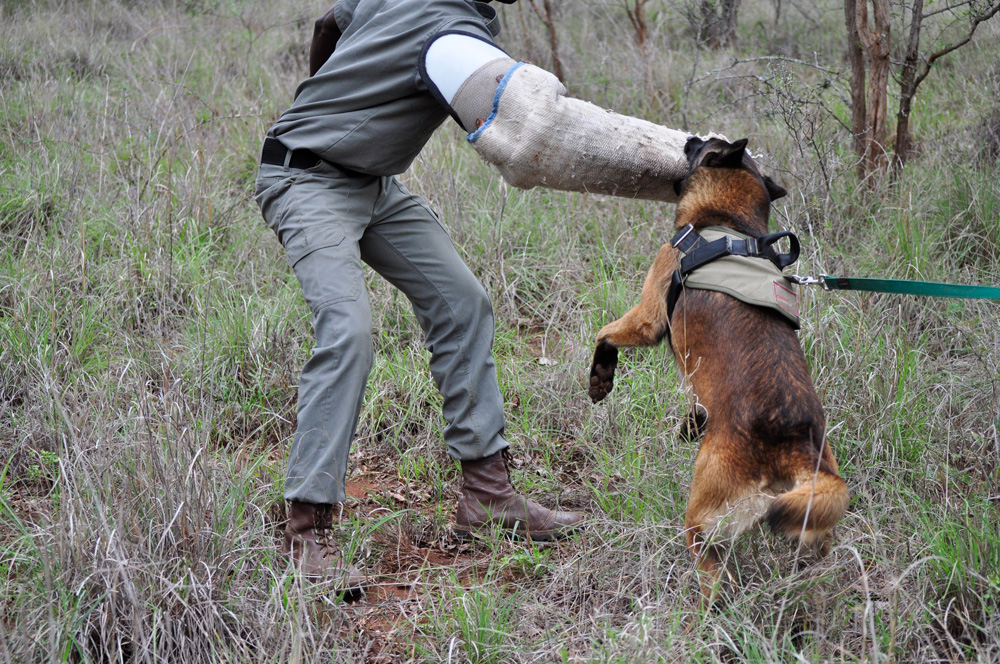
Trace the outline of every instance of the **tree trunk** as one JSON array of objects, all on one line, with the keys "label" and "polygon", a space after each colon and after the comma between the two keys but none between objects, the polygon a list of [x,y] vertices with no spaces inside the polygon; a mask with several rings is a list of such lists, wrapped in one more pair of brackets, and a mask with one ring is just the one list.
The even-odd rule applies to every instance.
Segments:
[{"label": "tree trunk", "polygon": [[[890,67],[890,17],[888,0],[845,0],[845,18],[848,35],[848,58],[851,68],[852,120],[851,129],[854,136],[854,148],[859,158],[859,176],[863,179],[886,169],[889,164],[886,139],[887,90]],[[955,4],[923,13],[926,0],[913,0],[907,48],[900,71],[900,90],[894,155],[891,165],[895,177],[914,151],[910,120],[913,99],[918,88],[937,60],[970,43],[979,25],[1000,13],[1000,0],[972,3],[966,16],[970,23],[966,35],[922,58],[920,52],[920,33],[927,18],[944,13],[952,13],[969,4],[969,0],[955,0]],[[870,5],[872,14],[870,25],[868,11]]]},{"label": "tree trunk", "polygon": [[542,0],[542,9],[537,5],[535,0],[531,0],[530,3],[535,12],[546,27],[548,33],[550,49],[552,56],[552,72],[560,81],[564,81],[564,72],[563,67],[559,53],[559,42],[554,19],[554,13],[551,0]]},{"label": "tree trunk", "polygon": [[545,23],[549,33],[550,47],[552,52],[553,62],[553,72],[560,81],[564,80],[564,74],[563,67],[559,53],[559,42],[553,15],[552,5],[550,0],[544,0],[543,3],[545,11]]},{"label": "tree trunk", "polygon": [[[866,78],[863,52],[856,22],[856,0],[845,0],[844,7],[848,40],[847,45],[847,52],[850,69],[851,111],[851,129],[854,153],[861,159],[865,151],[864,137],[866,112],[865,85]],[[863,165],[859,160],[858,169],[858,176],[864,178]]]},{"label": "tree trunk", "polygon": [[735,45],[737,38],[736,34],[738,10],[741,0],[701,0],[701,17],[703,33],[710,47],[715,48],[721,48]]},{"label": "tree trunk", "polygon": [[[888,0],[855,0],[855,28],[863,50],[868,77],[865,93],[866,101],[864,128],[861,136],[863,149],[859,154],[864,177],[883,171],[888,164],[886,140],[886,129],[888,94],[888,82],[890,70],[890,16]],[[872,25],[869,27],[868,7],[870,1],[872,10]]]},{"label": "tree trunk", "polygon": [[645,8],[646,0],[635,0],[632,6],[626,6],[627,13],[634,30],[637,44],[640,48],[644,48],[648,33],[648,26],[646,18]]},{"label": "tree trunk", "polygon": [[721,20],[723,32],[722,33],[722,39],[727,46],[735,46],[737,41],[737,15],[739,6],[741,0],[722,0],[722,11]]},{"label": "tree trunk", "polygon": [[923,11],[923,0],[913,0],[908,48],[904,58],[901,76],[901,84],[895,145],[895,157],[893,165],[897,172],[905,164],[912,149],[912,138],[909,126],[909,121],[913,98],[918,84],[916,76],[916,68],[919,58],[920,31],[922,27]]}]

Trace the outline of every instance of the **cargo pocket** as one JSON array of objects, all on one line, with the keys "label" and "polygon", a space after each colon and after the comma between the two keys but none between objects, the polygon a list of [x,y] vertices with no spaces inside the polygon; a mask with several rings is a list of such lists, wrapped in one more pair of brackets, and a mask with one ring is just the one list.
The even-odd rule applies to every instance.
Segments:
[{"label": "cargo pocket", "polygon": [[331,247],[339,246],[345,237],[344,231],[339,223],[325,223],[315,228],[303,229],[287,238],[285,245],[287,262],[293,268],[304,258],[314,252]]},{"label": "cargo pocket", "polygon": [[311,228],[297,232],[288,238],[285,247],[288,262],[295,272],[311,310],[315,312],[327,306],[341,302],[358,300],[363,286],[363,273],[356,248],[344,243],[345,234],[338,223],[325,223],[321,227]]}]

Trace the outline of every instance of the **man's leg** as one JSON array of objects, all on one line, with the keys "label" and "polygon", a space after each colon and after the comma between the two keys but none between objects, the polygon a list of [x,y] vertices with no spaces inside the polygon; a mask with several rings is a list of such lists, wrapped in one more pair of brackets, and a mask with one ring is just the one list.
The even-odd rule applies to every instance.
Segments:
[{"label": "man's leg", "polygon": [[493,311],[485,290],[459,256],[448,235],[425,202],[407,191],[395,178],[383,178],[382,191],[372,222],[360,242],[362,258],[408,297],[425,335],[425,347],[431,352],[430,369],[443,399],[443,412],[446,422],[444,436],[451,455],[462,461],[465,484],[457,518],[457,532],[494,525],[539,539],[559,538],[583,519],[580,515],[550,511],[514,492],[501,451],[509,446],[503,435],[504,424],[503,403],[492,354],[494,327]]},{"label": "man's leg", "polygon": [[450,454],[457,459],[476,459],[496,453],[508,447],[504,434],[503,398],[499,388],[492,353],[494,326],[493,311],[485,290],[459,256],[450,238],[426,203],[405,190],[395,178],[383,178],[383,193],[375,210],[374,220],[360,241],[362,259],[408,297],[425,336],[424,345],[431,354],[430,369],[436,385],[443,397],[443,412],[446,422],[444,437]]},{"label": "man's leg", "polygon": [[363,578],[355,569],[343,566],[337,548],[329,537],[334,503],[344,502],[347,459],[372,361],[372,324],[358,246],[378,194],[378,178],[352,176],[325,164],[306,171],[291,171],[278,167],[262,167],[257,199],[266,220],[282,241],[311,311],[316,342],[311,357],[303,369],[299,385],[298,423],[291,448],[284,494],[290,505],[283,551],[309,576],[337,576],[340,589],[353,589],[363,584]]},{"label": "man's leg", "polygon": [[346,173],[331,165],[324,164],[303,172],[292,171],[291,183],[264,215],[286,249],[288,261],[296,274],[312,316],[316,344],[300,378],[297,429],[293,440],[284,494],[286,499],[312,503],[338,503],[346,499],[344,483],[348,456],[372,362],[372,321],[364,280],[359,243],[370,220],[379,191],[379,178]]}]

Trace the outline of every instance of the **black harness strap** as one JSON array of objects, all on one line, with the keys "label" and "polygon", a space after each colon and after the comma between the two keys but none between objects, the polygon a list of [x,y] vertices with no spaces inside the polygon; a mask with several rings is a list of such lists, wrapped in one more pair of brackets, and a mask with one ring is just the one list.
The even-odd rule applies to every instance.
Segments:
[{"label": "black harness strap", "polygon": [[[795,262],[799,256],[800,246],[796,236],[788,230],[755,238],[740,239],[729,235],[710,242],[706,240],[690,224],[679,230],[671,240],[671,245],[684,253],[679,269],[674,271],[667,297],[668,323],[672,318],[674,309],[687,275],[702,266],[725,256],[739,256],[768,259],[780,270]],[[789,240],[790,246],[788,253],[779,253],[774,247],[775,243],[786,236]],[[670,329],[668,324],[667,336]]]}]

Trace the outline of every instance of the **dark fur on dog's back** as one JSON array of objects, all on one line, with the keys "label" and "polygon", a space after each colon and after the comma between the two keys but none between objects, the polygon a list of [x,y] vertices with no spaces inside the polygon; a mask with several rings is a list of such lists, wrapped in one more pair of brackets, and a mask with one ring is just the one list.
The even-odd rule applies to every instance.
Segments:
[{"label": "dark fur on dog's back", "polygon": [[[669,322],[663,302],[677,261],[677,250],[664,244],[647,276],[640,305],[600,331],[592,369],[590,396],[597,402],[611,390],[618,347],[658,344],[669,328],[675,359],[707,414],[704,436],[696,461],[686,519],[688,545],[712,583],[719,574],[719,551],[712,538],[717,534],[732,538],[762,518],[777,531],[797,539],[823,553],[831,529],[846,510],[849,495],[825,438],[825,416],[794,328],[786,319],[772,310],[756,307],[716,291],[683,289]],[[766,234],[770,202],[786,193],[763,174],[745,152],[745,143],[694,139],[687,145],[693,173],[681,185],[675,228],[724,226],[756,238]]]}]

